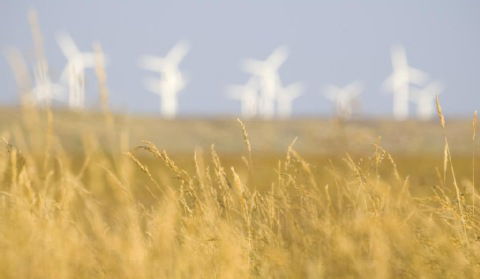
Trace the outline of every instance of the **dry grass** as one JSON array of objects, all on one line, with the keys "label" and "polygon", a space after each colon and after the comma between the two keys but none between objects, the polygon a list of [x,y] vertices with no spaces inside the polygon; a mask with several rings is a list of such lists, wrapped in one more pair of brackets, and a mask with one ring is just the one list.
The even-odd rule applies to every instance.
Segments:
[{"label": "dry grass", "polygon": [[[476,278],[480,273],[480,221],[476,183],[478,138],[476,113],[471,126],[463,120],[448,127],[438,102],[441,129],[432,129],[432,123],[405,122],[401,124],[379,121],[350,123],[318,121],[313,119],[291,120],[281,122],[212,120],[208,121],[188,120],[173,121],[112,115],[109,106],[109,93],[102,49],[95,44],[95,72],[97,76],[101,114],[36,110],[29,98],[31,82],[26,63],[20,52],[12,49],[8,57],[18,84],[22,110],[0,109],[0,278],[445,278]],[[49,71],[43,48],[43,39],[34,11],[30,15],[37,67]],[[184,151],[190,148],[197,147],[193,154],[186,156]],[[473,137],[464,134],[472,127]],[[215,143],[207,153],[205,145]],[[444,146],[444,156],[437,153]],[[234,154],[243,147],[243,154]]]},{"label": "dry grass", "polygon": [[[371,156],[345,156],[342,160],[331,157],[310,164],[291,145],[281,159],[269,158],[253,151],[248,134],[248,123],[237,128],[238,141],[245,144],[245,153],[236,160],[217,153],[214,147],[208,152],[199,149],[191,156],[176,161],[167,152],[146,141],[131,149],[127,133],[113,123],[111,117],[105,116],[105,127],[110,148],[107,152],[98,138],[88,126],[78,131],[83,135],[75,151],[63,147],[70,138],[60,138],[55,129],[55,112],[24,113],[22,121],[2,131],[4,146],[0,164],[0,278],[346,278],[404,278],[473,278],[480,273],[480,218],[473,205],[478,204],[471,164],[465,163],[454,165],[447,145],[444,168],[441,158],[426,160],[398,161],[378,144]],[[408,167],[412,169],[428,169],[430,174],[426,177],[410,173]]]}]

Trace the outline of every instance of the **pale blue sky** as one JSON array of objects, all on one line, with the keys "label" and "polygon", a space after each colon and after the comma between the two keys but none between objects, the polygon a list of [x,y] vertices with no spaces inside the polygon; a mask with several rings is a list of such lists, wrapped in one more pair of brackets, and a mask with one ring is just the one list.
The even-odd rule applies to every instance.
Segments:
[{"label": "pale blue sky", "polygon": [[[294,103],[294,114],[331,114],[331,106],[321,93],[322,88],[329,84],[342,85],[358,79],[365,83],[365,91],[362,96],[363,109],[366,114],[389,114],[391,110],[391,95],[382,89],[382,82],[391,72],[389,48],[393,44],[404,44],[410,64],[429,73],[432,78],[442,81],[446,87],[441,98],[445,111],[451,115],[469,115],[475,110],[480,110],[480,1],[449,1],[443,0],[421,1],[255,1],[120,1],[116,0],[92,1],[46,1],[0,0],[0,51],[12,46],[20,48],[31,62],[33,54],[31,36],[26,16],[30,7],[37,9],[53,74],[57,76],[66,62],[54,40],[57,31],[68,31],[82,50],[90,50],[92,41],[100,41],[108,57],[109,86],[112,92],[112,104],[116,109],[132,112],[155,112],[158,108],[158,97],[142,88],[142,80],[149,74],[137,67],[137,58],[143,54],[164,54],[177,40],[188,40],[193,48],[180,67],[188,74],[190,82],[180,96],[180,114],[235,114],[239,112],[239,103],[224,97],[226,85],[244,83],[248,76],[242,72],[239,65],[243,58],[264,58],[277,46],[283,44],[290,48],[290,56],[279,72],[285,83],[300,81],[306,84],[305,94]],[[12,104],[17,102],[15,84],[6,59],[0,59],[0,102]],[[87,101],[92,104],[96,102],[95,80],[89,79]]]}]

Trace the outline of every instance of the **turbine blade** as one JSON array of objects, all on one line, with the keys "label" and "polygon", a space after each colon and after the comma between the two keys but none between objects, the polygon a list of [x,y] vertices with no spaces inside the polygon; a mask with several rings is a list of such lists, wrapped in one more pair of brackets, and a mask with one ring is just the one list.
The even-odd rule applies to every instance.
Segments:
[{"label": "turbine blade", "polygon": [[266,62],[274,68],[277,69],[285,62],[288,56],[288,51],[286,47],[285,46],[281,46],[277,48],[276,48],[270,56],[268,57]]},{"label": "turbine blade", "polygon": [[72,57],[80,53],[80,52],[75,43],[71,37],[71,36],[66,33],[61,33],[57,35],[57,42],[60,46],[61,50],[66,57]]},{"label": "turbine blade", "polygon": [[182,42],[179,42],[175,45],[172,48],[168,53],[164,59],[173,65],[178,65],[181,61],[187,54],[188,53],[190,48],[188,43],[184,41],[180,41]]}]

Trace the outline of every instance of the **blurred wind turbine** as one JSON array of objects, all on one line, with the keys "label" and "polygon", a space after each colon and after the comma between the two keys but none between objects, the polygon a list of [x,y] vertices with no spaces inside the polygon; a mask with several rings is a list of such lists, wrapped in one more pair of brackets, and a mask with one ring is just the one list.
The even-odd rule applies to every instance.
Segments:
[{"label": "blurred wind turbine", "polygon": [[326,98],[330,100],[334,103],[337,116],[346,119],[350,118],[353,112],[354,108],[354,102],[356,98],[360,95],[363,90],[363,85],[359,82],[355,82],[350,84],[343,87],[339,87],[331,85],[325,88],[325,94]]},{"label": "blurred wind turbine", "polygon": [[245,85],[233,85],[228,88],[228,93],[229,97],[233,99],[240,100],[241,104],[241,115],[246,118],[250,118],[256,116],[258,112],[258,90],[259,92],[258,84],[258,80],[255,78],[250,78]]},{"label": "blurred wind turbine", "polygon": [[280,89],[277,98],[277,111],[279,116],[285,118],[289,117],[291,115],[292,109],[292,104],[293,100],[301,96],[301,92],[303,91],[303,85],[300,83],[294,83]]},{"label": "blurred wind turbine", "polygon": [[394,46],[391,50],[391,59],[393,68],[393,72],[387,79],[384,84],[385,87],[393,93],[393,110],[394,118],[398,120],[403,120],[408,118],[409,110],[408,106],[410,97],[410,84],[422,85],[428,77],[424,72],[409,66],[407,61],[405,49],[401,46]]},{"label": "blurred wind turbine", "polygon": [[80,52],[72,38],[67,34],[59,34],[57,37],[57,41],[64,55],[67,59],[67,64],[61,76],[61,80],[65,81],[68,85],[69,95],[68,103],[70,108],[75,109],[83,109],[85,105],[85,69],[94,67],[94,54],[89,52]]},{"label": "blurred wind turbine", "polygon": [[35,85],[32,91],[33,97],[36,105],[50,106],[53,99],[60,97],[63,92],[63,87],[58,84],[52,82],[48,74],[48,71],[45,63],[38,63],[34,71],[34,77]]},{"label": "blurred wind turbine", "polygon": [[185,77],[178,68],[179,64],[189,51],[189,45],[185,42],[179,42],[169,51],[165,57],[149,56],[145,56],[140,59],[140,66],[143,68],[160,74],[160,78],[146,80],[146,87],[148,89],[161,97],[161,107],[160,107],[162,115],[168,118],[172,118],[176,115],[178,106],[177,97],[178,93],[184,88],[187,82]]},{"label": "blurred wind turbine", "polygon": [[270,118],[274,116],[275,112],[275,102],[281,82],[278,72],[281,65],[286,61],[288,54],[286,47],[281,46],[275,49],[264,61],[251,59],[244,60],[243,67],[244,71],[251,74],[259,79],[260,85],[260,90],[261,94],[259,104],[259,111],[262,116],[266,118]]},{"label": "blurred wind turbine", "polygon": [[[23,95],[22,105],[41,105],[47,107],[51,105],[53,99],[59,97],[63,91],[63,87],[56,83],[52,82],[49,73],[48,61],[44,53],[43,38],[38,20],[38,16],[35,10],[31,9],[28,13],[28,17],[32,33],[32,37],[34,45],[34,51],[36,63],[33,69],[34,81],[34,85],[24,97]],[[21,60],[18,60],[21,64]]]},{"label": "blurred wind turbine", "polygon": [[412,91],[412,100],[416,103],[417,109],[417,113],[418,117],[422,120],[428,120],[432,118],[435,114],[435,99],[440,93],[443,89],[443,86],[438,82],[431,82],[423,88]]}]

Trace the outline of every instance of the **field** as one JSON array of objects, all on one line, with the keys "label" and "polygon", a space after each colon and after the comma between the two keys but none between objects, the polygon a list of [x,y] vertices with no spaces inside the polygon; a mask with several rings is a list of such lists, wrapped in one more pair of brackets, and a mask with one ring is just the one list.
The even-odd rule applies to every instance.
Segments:
[{"label": "field", "polygon": [[444,129],[439,121],[398,123],[386,120],[347,121],[308,118],[270,121],[253,120],[243,121],[228,118],[163,120],[152,116],[136,116],[58,111],[41,111],[4,108],[0,110],[0,136],[2,140],[0,167],[0,278],[475,278],[480,272],[480,206],[475,181],[479,169],[475,165],[479,144],[470,119],[448,119]]}]

